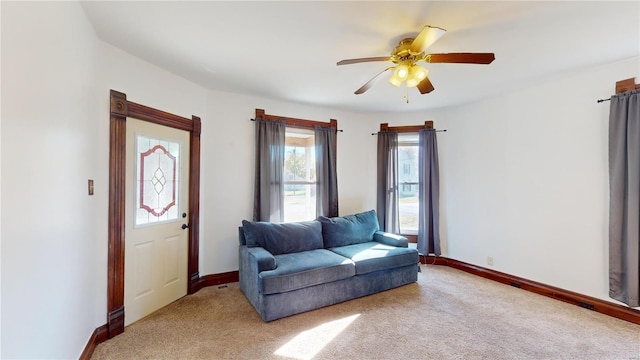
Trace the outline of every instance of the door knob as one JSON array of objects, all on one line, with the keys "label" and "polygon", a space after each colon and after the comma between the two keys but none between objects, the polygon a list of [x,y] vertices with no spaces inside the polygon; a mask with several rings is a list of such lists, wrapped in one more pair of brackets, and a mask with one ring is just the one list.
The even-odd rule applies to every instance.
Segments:
[{"label": "door knob", "polygon": [[190,226],[186,224],[182,224],[181,228],[183,229],[183,230],[188,228]]}]

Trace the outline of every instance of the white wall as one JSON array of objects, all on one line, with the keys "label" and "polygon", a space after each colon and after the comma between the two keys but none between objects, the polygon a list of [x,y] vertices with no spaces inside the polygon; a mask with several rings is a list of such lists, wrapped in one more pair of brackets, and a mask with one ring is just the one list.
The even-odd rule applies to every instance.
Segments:
[{"label": "white wall", "polygon": [[62,3],[2,2],[2,142],[2,200],[1,258],[2,276],[2,358],[77,358],[97,324],[105,321],[105,315],[96,309],[106,296],[103,278],[96,287],[96,272],[105,272],[96,262],[100,247],[105,246],[106,235],[104,227],[97,238],[96,220],[104,211],[97,206],[97,198],[87,195],[87,180],[98,178],[106,164],[97,160],[99,139],[104,135],[96,131],[96,123],[104,120],[99,117],[96,88],[96,38],[91,27],[78,3]]},{"label": "white wall", "polygon": [[343,132],[338,133],[338,146],[337,157],[338,169],[339,213],[346,214],[375,208],[375,198],[369,194],[375,194],[375,141],[370,134],[377,125],[369,116],[328,109],[288,103],[268,99],[212,91],[208,93],[206,117],[203,121],[202,144],[202,197],[201,202],[202,230],[200,260],[200,273],[207,274],[238,270],[237,249],[237,229],[243,219],[252,219],[254,175],[254,123],[250,119],[255,118],[255,108],[263,109],[269,114],[323,121],[335,118]]},{"label": "white wall", "polygon": [[[2,151],[2,207],[4,211],[2,233],[2,358],[77,358],[94,330],[106,322],[109,111],[109,89],[125,92],[129,100],[186,117],[200,116],[202,120],[202,173],[200,274],[205,275],[237,270],[237,226],[252,215],[253,163],[253,121],[255,108],[262,108],[271,114],[327,121],[335,117],[344,133],[339,134],[338,166],[341,213],[351,213],[375,208],[375,199],[369,196],[375,192],[375,138],[370,135],[379,125],[369,116],[208,90],[100,41],[77,3],[2,3]],[[95,196],[87,196],[87,179],[95,179]]]},{"label": "white wall", "polygon": [[[485,266],[486,256],[494,256],[494,269],[606,299],[606,250],[607,206],[606,137],[607,105],[595,105],[595,99],[611,94],[614,81],[638,75],[638,59],[585,70],[503,96],[457,108],[410,114],[359,114],[216,91],[211,91],[125,53],[97,39],[79,4],[66,2],[2,3],[2,59],[1,206],[2,346],[0,357],[77,358],[94,329],[106,322],[109,89],[125,92],[129,100],[187,117],[194,115],[202,117],[201,275],[237,270],[237,225],[252,214],[253,175],[253,118],[255,108],[263,108],[270,114],[321,120],[336,118],[343,132],[338,135],[338,168],[341,215],[375,208],[375,133],[381,121],[396,125],[420,123],[429,119],[449,131],[438,136],[441,157],[443,244],[446,256]],[[96,196],[86,194],[87,179],[95,179]]]},{"label": "white wall", "polygon": [[[472,104],[417,113],[381,114],[378,119],[393,126],[422,124],[426,120],[434,120],[436,128],[448,130],[438,134],[441,196],[441,245],[444,256],[613,302],[608,296],[608,102],[597,104],[596,99],[607,98],[614,93],[616,81],[632,77],[640,78],[640,59],[635,58],[563,74],[531,84],[511,93],[484,99]],[[494,257],[494,266],[487,265],[488,256]]]},{"label": "white wall", "polygon": [[[343,132],[338,134],[338,160],[340,212],[346,214],[375,208],[375,198],[370,196],[375,190],[375,138],[370,135],[379,125],[370,116],[273,100],[257,97],[208,90],[130,55],[110,45],[102,43],[101,52],[104,100],[104,122],[99,125],[108,135],[108,93],[110,88],[126,93],[129,100],[185,117],[198,116],[202,119],[201,150],[201,198],[200,275],[221,273],[238,270],[237,247],[237,229],[243,219],[252,219],[254,136],[254,124],[250,119],[255,117],[255,108],[262,108],[269,114],[323,121],[335,118]],[[101,157],[108,159],[108,136],[104,135],[100,149]],[[349,151],[353,148],[362,150]]]},{"label": "white wall", "polygon": [[[2,218],[1,213],[2,203],[1,198],[1,190],[0,192],[0,280],[2,277],[2,268],[1,263],[2,255],[1,236],[2,232],[1,221]],[[2,355],[2,331],[1,320],[2,298],[0,295],[0,358]],[[1,123],[2,115],[0,110],[0,150],[2,147],[2,127]],[[1,183],[2,175],[1,177],[2,169],[1,152],[0,154],[0,190],[2,187]],[[0,109],[2,108],[2,86],[0,86]],[[2,10],[1,12],[2,7],[0,5],[0,24],[2,17]],[[1,79],[1,75],[2,71],[0,69],[0,84],[2,83]],[[0,293],[1,295],[1,288]]]},{"label": "white wall", "polygon": [[576,70],[514,92],[463,106],[447,109],[444,125],[448,130],[441,145],[442,181],[444,197],[443,207],[448,257],[487,267],[487,256],[493,256],[496,270],[610,301],[608,294],[608,103],[597,104],[595,100],[609,97],[617,80],[640,76],[639,58],[635,58],[594,68]]}]

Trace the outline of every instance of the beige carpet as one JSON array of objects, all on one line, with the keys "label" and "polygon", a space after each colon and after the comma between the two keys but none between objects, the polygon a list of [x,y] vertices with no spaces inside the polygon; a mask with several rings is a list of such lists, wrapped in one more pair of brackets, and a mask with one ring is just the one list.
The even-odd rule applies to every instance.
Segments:
[{"label": "beige carpet", "polygon": [[124,333],[97,346],[92,359],[130,359],[151,358],[176,359],[488,359],[640,359],[640,326],[442,266],[423,266],[418,282],[377,294],[267,323],[263,322],[239,289],[237,282],[222,288],[214,287],[205,288],[193,295],[185,297],[126,328]]}]

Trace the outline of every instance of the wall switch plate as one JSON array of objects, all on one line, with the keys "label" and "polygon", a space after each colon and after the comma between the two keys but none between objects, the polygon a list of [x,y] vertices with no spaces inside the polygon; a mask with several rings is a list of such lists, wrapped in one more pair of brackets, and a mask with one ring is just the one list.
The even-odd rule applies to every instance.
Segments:
[{"label": "wall switch plate", "polygon": [[494,264],[493,257],[489,256],[487,258],[487,263],[488,265],[492,265]]}]

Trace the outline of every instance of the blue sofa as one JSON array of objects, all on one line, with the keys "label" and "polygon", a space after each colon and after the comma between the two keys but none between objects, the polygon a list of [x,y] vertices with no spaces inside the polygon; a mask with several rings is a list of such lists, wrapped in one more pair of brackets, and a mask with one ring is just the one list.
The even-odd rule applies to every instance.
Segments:
[{"label": "blue sofa", "polygon": [[341,217],[321,217],[312,221],[287,223],[253,222],[244,220],[239,230],[239,281],[241,290],[265,322],[368,295],[417,281],[419,257],[417,250],[408,247],[408,240],[404,237],[380,231],[375,210]]}]

